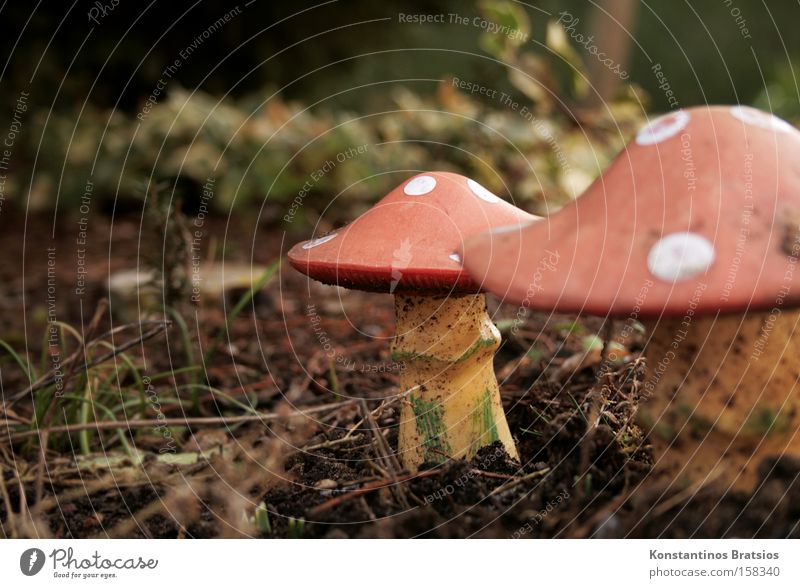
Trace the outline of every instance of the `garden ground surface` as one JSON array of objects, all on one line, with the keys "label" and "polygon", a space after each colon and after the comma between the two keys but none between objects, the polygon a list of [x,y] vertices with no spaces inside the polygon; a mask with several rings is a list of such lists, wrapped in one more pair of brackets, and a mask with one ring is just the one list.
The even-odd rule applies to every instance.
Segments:
[{"label": "garden ground surface", "polygon": [[[645,483],[652,458],[634,416],[646,367],[637,341],[627,341],[626,359],[598,378],[600,320],[532,314],[516,325],[517,309],[490,298],[490,310],[505,339],[494,361],[510,426],[518,443],[522,465],[509,461],[498,446],[485,447],[471,462],[456,460],[409,475],[400,470],[391,450],[396,447],[399,406],[396,368],[388,356],[394,321],[391,296],[346,291],[309,282],[285,264],[219,338],[234,300],[178,305],[185,329],[170,315],[172,326],[140,342],[147,325],[117,330],[139,314],[116,301],[90,325],[101,300],[109,271],[135,267],[142,245],[139,217],[94,217],[86,249],[86,292],[75,296],[79,249],[76,223],[59,219],[53,240],[51,218],[4,218],[0,270],[1,338],[46,375],[55,352],[64,360],[81,347],[69,335],[42,351],[49,316],[48,286],[54,287],[56,319],[75,327],[86,339],[131,346],[122,353],[89,368],[65,364],[66,390],[52,410],[46,460],[40,459],[41,436],[32,431],[34,396],[40,406],[55,389],[45,387],[9,401],[31,383],[5,349],[0,364],[2,382],[0,519],[4,536],[121,537],[754,537],[800,537],[800,468],[788,462],[773,470],[754,495],[717,492],[713,484],[681,491]],[[273,229],[209,218],[204,227],[203,256],[214,250],[226,260],[271,264],[298,238]],[[95,359],[111,348],[100,342],[87,351]],[[55,250],[56,272],[48,275],[48,246]],[[105,423],[99,432],[92,421]]]}]

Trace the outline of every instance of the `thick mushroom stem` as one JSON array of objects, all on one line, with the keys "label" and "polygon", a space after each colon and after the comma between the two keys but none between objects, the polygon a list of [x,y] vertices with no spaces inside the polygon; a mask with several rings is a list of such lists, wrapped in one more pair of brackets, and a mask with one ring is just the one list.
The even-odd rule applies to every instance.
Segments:
[{"label": "thick mushroom stem", "polygon": [[500,440],[511,457],[517,459],[518,455],[503,410],[493,366],[493,356],[500,343],[500,334],[487,313],[485,295],[474,295],[437,297],[411,296],[395,296],[397,333],[392,349],[393,360],[404,364],[400,377],[401,390],[409,392],[403,402],[399,435],[399,452],[402,463],[409,471],[416,471],[419,465],[426,462],[442,462],[450,458],[470,458],[482,447]]},{"label": "thick mushroom stem", "polygon": [[765,459],[786,455],[800,456],[800,401],[798,381],[800,371],[796,359],[800,350],[800,336],[794,334],[800,326],[800,311],[777,311],[738,315],[691,317],[662,319],[647,326],[650,336],[645,352],[648,365],[648,376],[638,409],[639,419],[652,441],[655,453],[654,474],[664,481],[682,487],[694,483],[716,482],[724,486],[750,490],[759,480],[759,467]]}]

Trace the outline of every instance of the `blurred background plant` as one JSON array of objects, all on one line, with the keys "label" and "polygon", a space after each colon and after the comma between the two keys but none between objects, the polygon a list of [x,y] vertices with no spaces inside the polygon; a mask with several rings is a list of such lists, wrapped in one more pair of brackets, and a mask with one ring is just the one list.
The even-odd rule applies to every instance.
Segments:
[{"label": "blurred background plant", "polygon": [[[14,53],[5,75],[7,105],[12,111],[21,91],[30,93],[24,133],[15,152],[4,196],[21,210],[74,210],[89,178],[95,185],[93,196],[105,210],[139,210],[146,186],[158,181],[180,189],[187,212],[197,205],[202,184],[215,180],[213,209],[223,214],[244,207],[261,209],[261,222],[301,228],[323,216],[332,224],[351,217],[416,169],[451,169],[474,177],[496,192],[537,213],[546,213],[581,192],[621,147],[648,112],[675,107],[653,67],[659,65],[681,107],[704,101],[752,102],[791,118],[799,115],[797,84],[790,58],[800,49],[794,34],[774,43],[792,8],[744,0],[683,7],[639,4],[630,0],[516,2],[511,0],[386,2],[353,1],[344,12],[340,2],[288,6],[264,2],[228,9],[204,2],[189,10],[161,2],[155,10],[121,3],[95,24],[80,10],[46,16],[37,10],[24,32],[34,50]],[[400,14],[442,14],[444,23],[400,23]],[[26,21],[30,7],[13,5],[5,23]],[[11,55],[15,35],[0,35],[0,44]],[[488,92],[472,94],[454,79],[486,88]],[[598,49],[618,66],[617,72],[596,58]],[[298,196],[301,203],[286,222],[287,209]],[[166,36],[161,33],[176,22],[181,28]],[[213,25],[226,13],[230,18],[220,26]],[[63,80],[54,96],[52,80]],[[337,207],[325,208],[337,195]],[[90,49],[82,47],[91,32]],[[349,151],[367,146],[354,157]]]}]

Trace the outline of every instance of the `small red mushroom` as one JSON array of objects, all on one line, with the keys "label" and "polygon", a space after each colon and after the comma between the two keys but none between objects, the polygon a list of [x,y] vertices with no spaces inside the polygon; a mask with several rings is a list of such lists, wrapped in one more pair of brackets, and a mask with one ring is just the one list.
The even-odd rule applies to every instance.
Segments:
[{"label": "small red mushroom", "polygon": [[400,373],[400,388],[406,395],[401,416],[399,450],[402,464],[412,471],[425,462],[441,462],[450,457],[470,457],[481,447],[500,440],[511,457],[518,457],[504,414],[491,359],[500,342],[499,332],[489,318],[481,285],[463,271],[459,252],[464,239],[502,225],[526,223],[537,218],[500,199],[478,183],[455,173],[429,172],[415,176],[397,187],[367,212],[343,228],[293,247],[288,256],[292,266],[315,280],[352,289],[395,294],[397,333],[392,348],[393,360],[405,366]]},{"label": "small red mushroom", "polygon": [[[800,399],[795,358],[800,350],[800,336],[795,335],[800,306],[800,269],[796,268],[800,249],[800,133],[788,123],[760,110],[741,106],[711,106],[676,111],[649,123],[583,195],[546,220],[512,232],[495,231],[470,239],[463,251],[466,269],[489,290],[535,309],[640,319],[650,329],[646,352],[650,372],[642,391],[638,414],[652,438],[657,458],[655,471],[683,483],[705,480],[708,476],[743,487],[753,485],[758,464],[767,456],[800,455]],[[555,254],[560,262],[552,271],[534,273],[541,259]],[[507,267],[501,260],[518,257],[521,251],[525,255],[522,267]]]}]

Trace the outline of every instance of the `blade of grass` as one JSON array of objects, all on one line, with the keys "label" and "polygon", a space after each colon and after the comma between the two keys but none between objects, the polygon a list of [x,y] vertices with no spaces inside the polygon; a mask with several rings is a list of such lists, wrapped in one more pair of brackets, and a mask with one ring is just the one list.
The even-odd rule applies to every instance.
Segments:
[{"label": "blade of grass", "polygon": [[268,509],[263,501],[255,508],[255,526],[260,532],[268,534],[272,532]]},{"label": "blade of grass", "polygon": [[[116,429],[123,426],[129,429],[143,427],[171,426],[182,427],[207,426],[230,426],[231,424],[270,421],[285,418],[286,414],[273,412],[244,415],[205,417],[189,417],[185,416],[173,418],[167,417],[163,419],[130,419],[123,421],[114,421],[94,423],[87,425],[79,425],[81,424],[56,426],[49,429],[49,433],[75,432],[86,426],[96,429]],[[356,401],[350,400],[340,400],[336,402],[300,408],[287,414],[306,416],[329,410],[340,410],[343,406],[352,405]],[[41,431],[27,429],[13,433],[8,438],[13,442],[30,437],[36,437]]]},{"label": "blade of grass", "polygon": [[[133,375],[137,385],[139,400],[142,411],[145,411],[147,402],[144,383],[139,368],[127,353],[121,352],[118,355]],[[107,380],[101,385],[101,389],[105,389],[112,379],[116,378],[117,382],[117,389],[122,391],[122,382],[119,374],[123,366],[117,366],[115,372],[109,376]],[[97,344],[113,351],[114,347],[110,342],[102,341]]]},{"label": "blade of grass", "polygon": [[[178,326],[183,344],[186,357],[187,366],[195,366],[195,361],[190,332],[186,322],[180,313],[174,308],[168,307],[164,309],[166,313],[170,315]],[[192,377],[192,383],[196,383],[196,378]]]},{"label": "blade of grass", "polygon": [[329,364],[329,375],[330,385],[332,392],[336,395],[338,395],[339,385],[334,359],[330,357]]},{"label": "blade of grass", "polygon": [[[179,398],[170,396],[164,397],[158,396],[158,402],[162,407],[166,405],[174,404],[188,411],[191,405],[189,401],[184,401]],[[131,400],[114,405],[110,407],[112,411],[116,413],[120,411],[127,415],[129,410],[135,407],[142,408],[138,397]],[[143,418],[147,413],[147,406],[142,410],[139,413]],[[137,414],[136,412],[131,414]]]},{"label": "blade of grass", "polygon": [[5,340],[0,340],[0,345],[15,361],[23,370],[28,378],[32,383],[36,378],[36,372],[27,360],[23,359]]},{"label": "blade of grass", "polygon": [[568,392],[569,397],[570,397],[577,409],[580,415],[585,423],[588,424],[588,420],[583,410],[580,406],[579,404],[572,394],[572,393]]},{"label": "blade of grass", "polygon": [[[91,382],[87,381],[84,394],[84,401],[81,405],[79,423],[89,423],[89,409],[92,402]],[[85,429],[79,432],[79,443],[81,451],[84,455],[88,455],[90,452],[90,429]]]},{"label": "blade of grass", "polygon": [[[122,369],[126,367],[133,376],[138,387],[143,387],[143,380],[141,374],[142,365],[137,365],[129,355],[123,352],[117,353],[117,355],[125,365],[123,366],[117,366],[114,373],[110,374],[105,383],[110,382],[110,380],[116,377],[119,382],[119,375]],[[105,347],[114,352],[114,346],[110,343],[106,341],[98,342],[98,346]],[[93,368],[98,367],[103,364],[99,364],[98,366],[93,366]]]},{"label": "blade of grass", "polygon": [[549,420],[549,419],[545,417],[542,413],[533,406],[531,404],[530,408],[534,413],[537,417],[533,424],[534,424],[540,420],[548,424]]},{"label": "blade of grass", "polygon": [[[156,336],[171,326],[170,322],[154,321],[142,321],[138,326],[155,323],[159,325],[141,334],[137,337],[121,344],[108,353],[89,362],[85,362],[80,366],[76,366],[76,369],[82,372],[105,362],[116,355]],[[12,404],[32,391],[51,386],[57,379],[51,369],[50,372],[42,376],[25,389],[13,395],[10,400]],[[84,350],[80,349],[62,363],[62,367],[66,366],[73,370],[73,363],[80,358]],[[118,327],[102,336],[104,338],[137,325],[130,324]]]},{"label": "blade of grass", "polygon": [[[71,395],[64,395],[64,399],[72,400],[73,401],[83,403],[87,405],[91,404],[105,414],[112,420],[117,420],[117,415],[110,409],[106,406],[96,401],[79,396]],[[116,428],[115,430],[118,438],[125,451],[129,456],[134,457],[135,453],[128,441],[122,428]],[[79,424],[78,430],[81,434],[84,430],[91,431],[92,427],[87,417],[86,421]]]},{"label": "blade of grass", "polygon": [[[259,414],[255,408],[249,405],[245,404],[226,393],[213,387],[202,384],[188,384],[177,387],[179,389],[189,389],[204,390],[215,396],[220,396],[236,406],[249,413],[254,415]],[[197,394],[193,394],[192,399],[194,403]],[[199,397],[197,399],[199,403]]]},{"label": "blade of grass", "polygon": [[202,370],[202,366],[196,365],[188,366],[167,371],[158,373],[150,377],[150,381],[155,381],[183,373],[194,372]]}]

